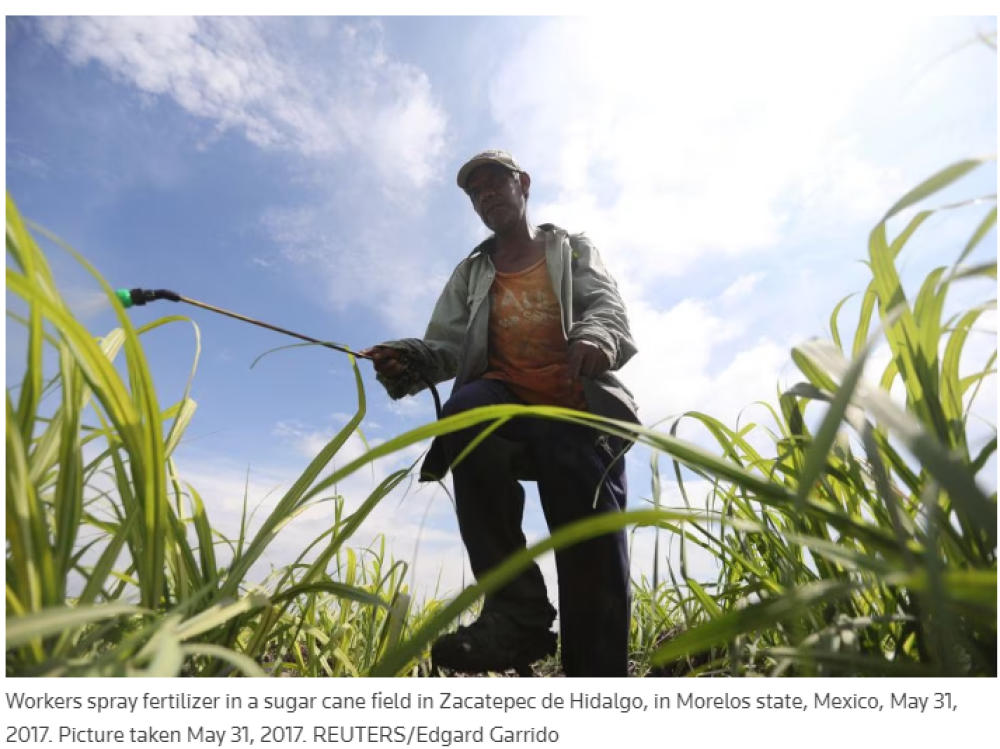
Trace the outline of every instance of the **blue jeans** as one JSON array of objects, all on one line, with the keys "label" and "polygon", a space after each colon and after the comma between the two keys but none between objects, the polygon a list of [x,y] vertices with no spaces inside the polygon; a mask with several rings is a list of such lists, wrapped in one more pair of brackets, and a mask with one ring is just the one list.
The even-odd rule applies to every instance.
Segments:
[{"label": "blue jeans", "polygon": [[[507,422],[453,468],[454,493],[461,536],[477,580],[527,544],[522,529],[524,493],[513,464],[498,441],[520,447],[529,458],[550,533],[571,522],[601,513],[622,511],[626,505],[625,462],[593,428],[540,418],[518,418]],[[627,676],[631,601],[627,538],[624,529],[560,550],[555,555],[558,579],[562,662],[566,676]],[[555,616],[540,569],[535,564],[485,600],[484,610],[505,614],[524,626],[550,628]],[[482,379],[470,382],[452,394],[442,411],[446,417],[481,406],[525,403],[500,381]],[[450,464],[489,422],[483,423],[440,438]]]}]

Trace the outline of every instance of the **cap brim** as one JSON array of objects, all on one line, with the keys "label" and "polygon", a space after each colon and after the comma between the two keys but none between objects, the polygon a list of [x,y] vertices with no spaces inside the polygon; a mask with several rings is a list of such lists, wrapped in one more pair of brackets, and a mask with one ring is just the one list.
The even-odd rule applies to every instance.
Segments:
[{"label": "cap brim", "polygon": [[502,159],[487,157],[475,158],[466,163],[459,171],[457,177],[457,184],[463,190],[465,190],[466,182],[473,171],[480,166],[487,164],[498,164],[508,169],[512,169],[512,167]]}]

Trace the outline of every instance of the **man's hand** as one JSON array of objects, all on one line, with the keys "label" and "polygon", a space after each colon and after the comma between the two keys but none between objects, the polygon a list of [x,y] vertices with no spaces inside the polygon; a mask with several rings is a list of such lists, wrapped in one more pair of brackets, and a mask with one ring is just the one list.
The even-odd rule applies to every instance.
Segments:
[{"label": "man's hand", "polygon": [[594,344],[580,339],[571,343],[569,347],[568,357],[569,375],[571,379],[577,379],[580,375],[592,378],[598,378],[610,369],[610,362],[605,354]]},{"label": "man's hand", "polygon": [[399,378],[407,368],[406,353],[400,350],[383,346],[374,346],[358,352],[371,358],[375,369],[378,374],[392,379]]}]

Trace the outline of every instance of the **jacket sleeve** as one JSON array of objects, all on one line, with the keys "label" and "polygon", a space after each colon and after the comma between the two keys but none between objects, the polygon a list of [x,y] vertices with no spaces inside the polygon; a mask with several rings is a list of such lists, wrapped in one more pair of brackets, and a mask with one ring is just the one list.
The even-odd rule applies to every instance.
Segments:
[{"label": "jacket sleeve", "polygon": [[469,301],[469,269],[467,260],[456,268],[438,299],[423,338],[408,338],[384,342],[380,345],[406,351],[412,363],[412,368],[401,377],[390,379],[378,374],[376,378],[385,388],[393,400],[407,396],[414,395],[427,388],[420,375],[435,384],[449,380],[456,376],[461,358],[470,314]]},{"label": "jacket sleeve", "polygon": [[573,250],[573,288],[574,322],[568,334],[569,341],[582,340],[595,344],[608,356],[612,370],[620,370],[638,351],[631,334],[626,308],[615,281],[606,268],[596,247],[584,235],[573,235],[570,242]]}]

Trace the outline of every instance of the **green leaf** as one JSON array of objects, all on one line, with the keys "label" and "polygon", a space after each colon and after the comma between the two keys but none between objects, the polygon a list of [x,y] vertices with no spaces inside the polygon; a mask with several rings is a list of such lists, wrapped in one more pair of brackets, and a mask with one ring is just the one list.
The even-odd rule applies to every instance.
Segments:
[{"label": "green leaf", "polygon": [[77,630],[91,623],[118,617],[151,614],[149,610],[142,607],[116,603],[85,607],[53,607],[40,612],[7,619],[5,640],[7,650],[21,646],[35,639],[40,639],[69,630]]},{"label": "green leaf", "polygon": [[892,206],[881,220],[883,223],[906,208],[938,192],[984,164],[995,160],[994,156],[989,158],[970,159],[957,162],[936,173],[908,192]]},{"label": "green leaf", "polygon": [[200,643],[196,644],[182,645],[181,650],[182,654],[190,656],[202,656],[227,661],[245,676],[257,678],[266,677],[266,673],[256,662],[242,654],[220,646],[209,644]]},{"label": "green leaf", "polygon": [[862,587],[861,583],[824,580],[788,590],[778,597],[732,610],[719,617],[684,632],[654,652],[650,660],[654,666],[659,666],[674,659],[701,652],[713,646],[724,644],[735,637],[755,630],[770,628],[787,619],[803,616],[823,604],[831,603],[850,596]]}]

